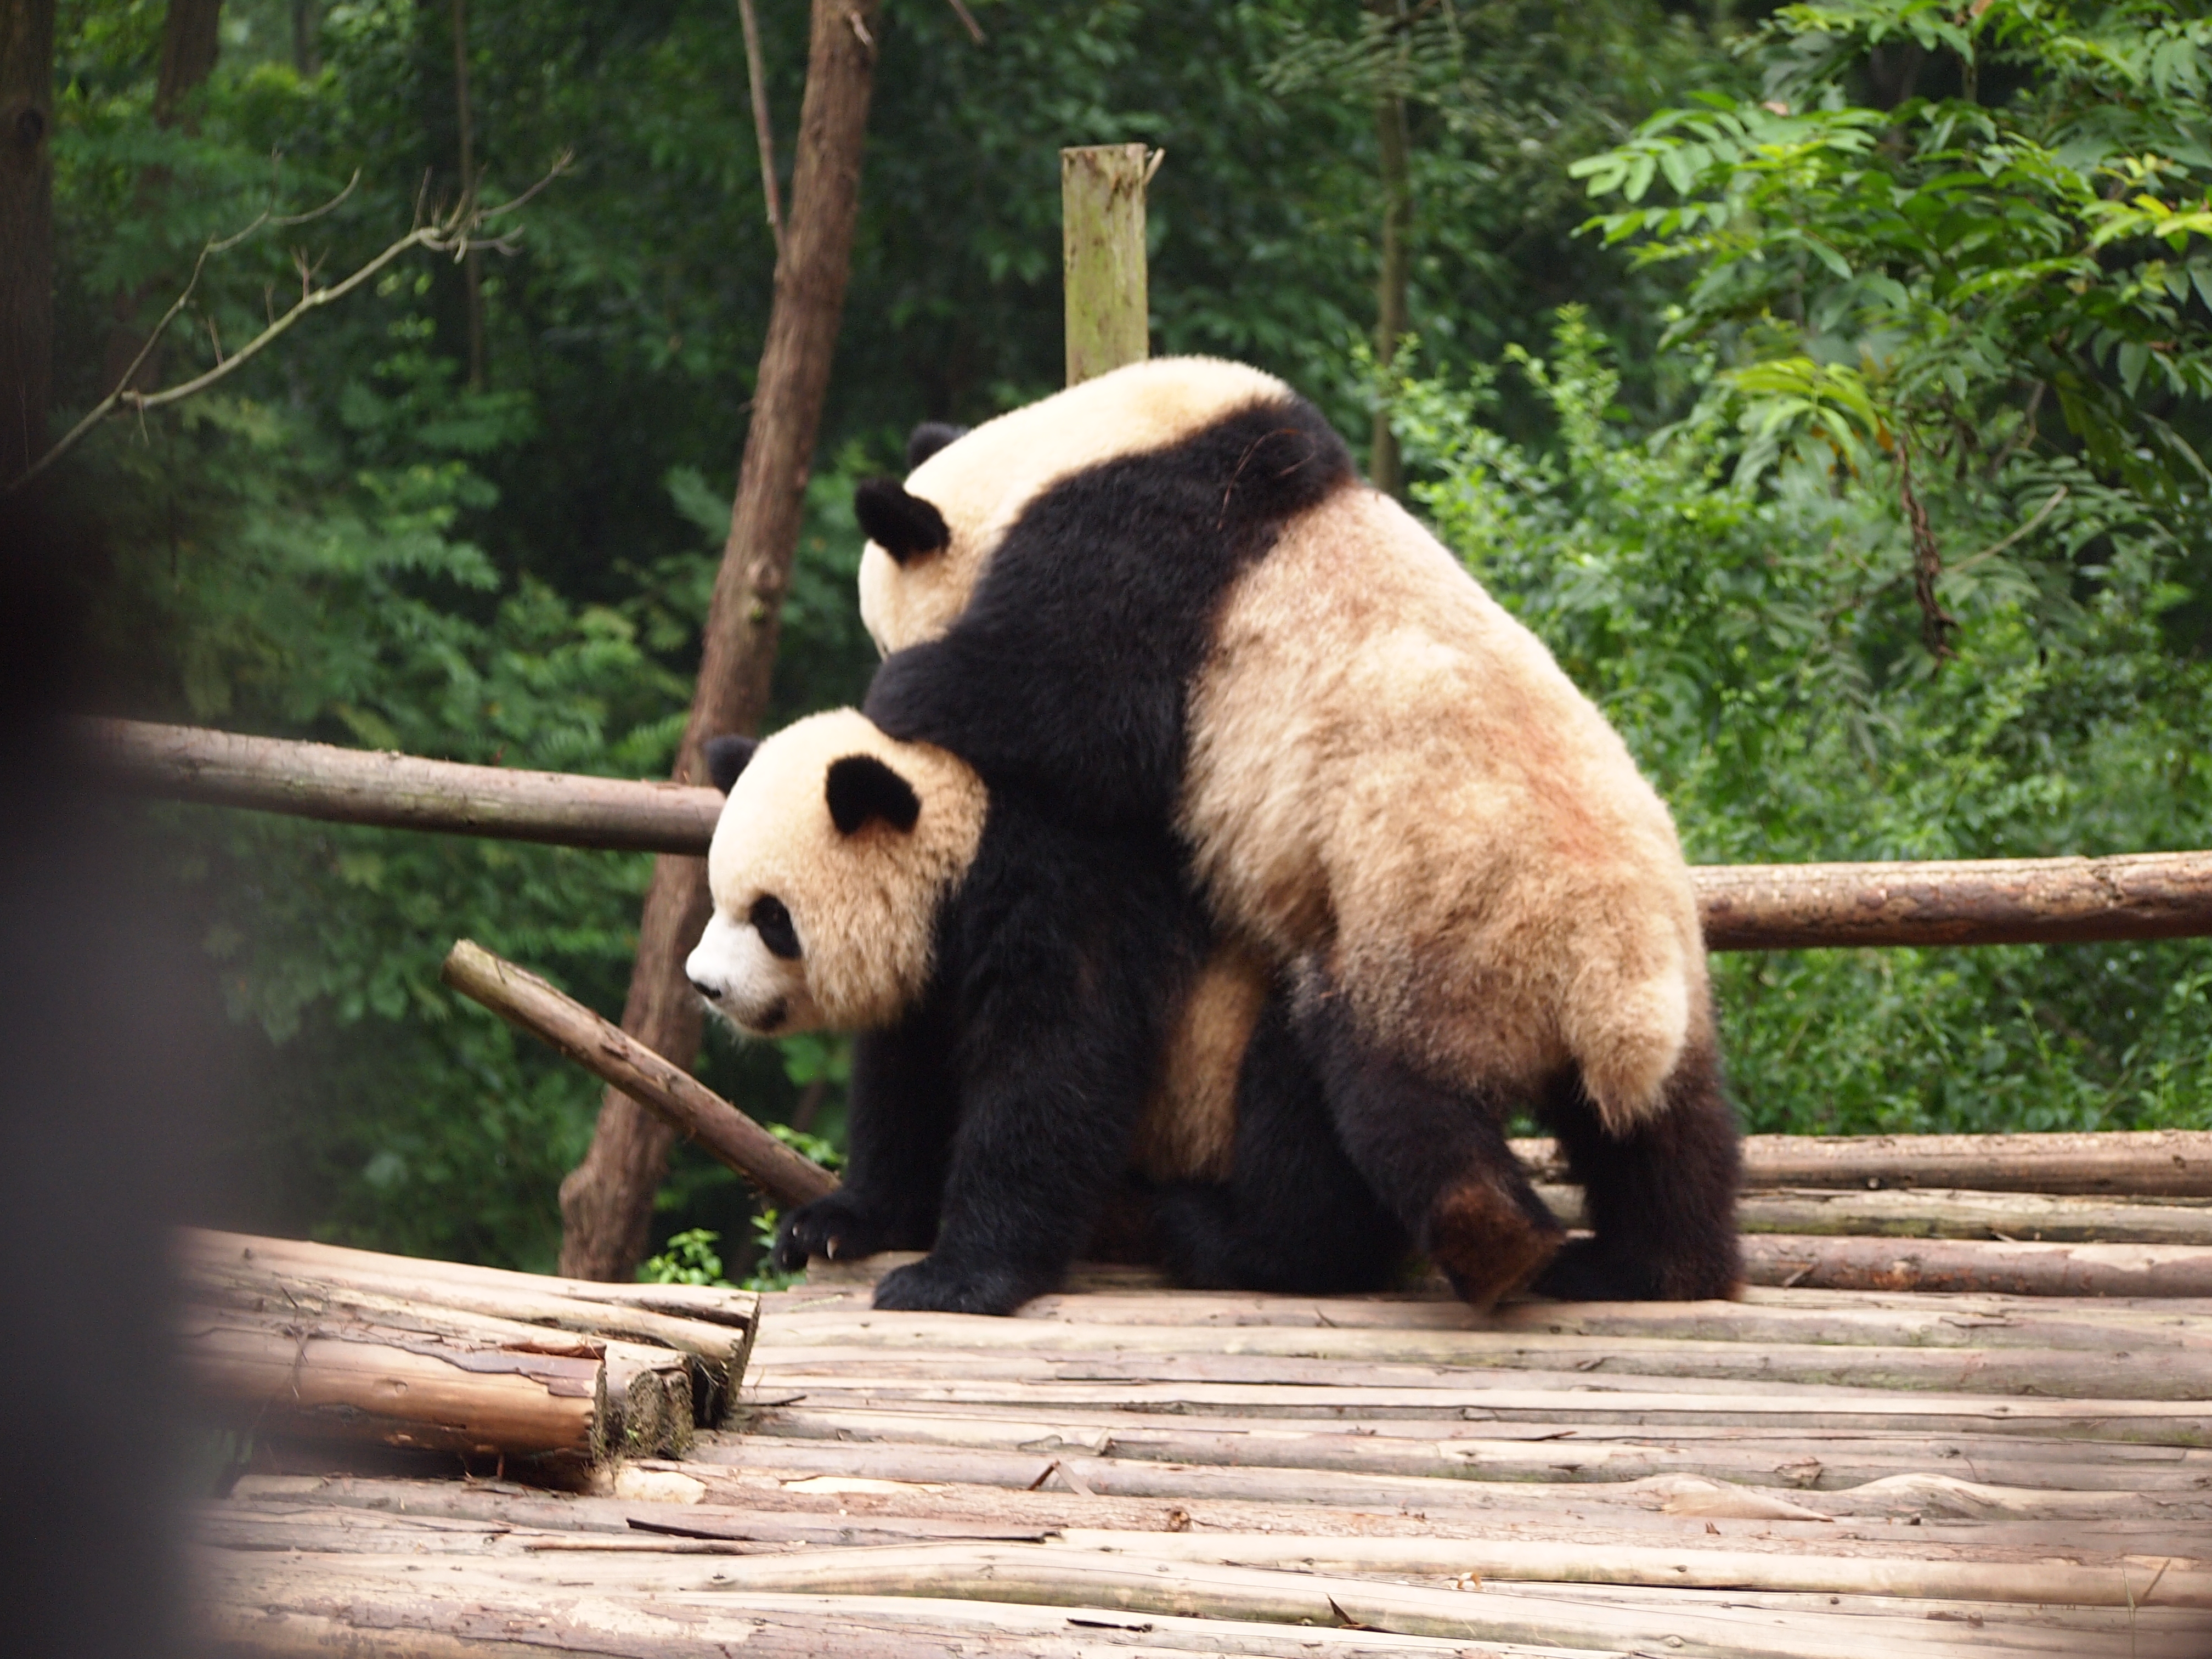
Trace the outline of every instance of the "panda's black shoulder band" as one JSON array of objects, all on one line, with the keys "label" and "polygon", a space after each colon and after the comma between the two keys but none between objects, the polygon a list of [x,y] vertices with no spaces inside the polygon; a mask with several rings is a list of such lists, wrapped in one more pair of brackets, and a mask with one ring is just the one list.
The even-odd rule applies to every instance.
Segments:
[{"label": "panda's black shoulder band", "polygon": [[856,754],[838,759],[829,767],[825,782],[825,795],[833,822],[840,833],[850,836],[872,820],[881,819],[902,832],[910,831],[917,822],[921,803],[912,786],[885,763],[872,755]]},{"label": "panda's black shoulder band", "polygon": [[945,549],[951,541],[949,527],[936,506],[908,492],[900,482],[885,477],[864,480],[854,489],[855,517],[864,532],[902,565],[917,557]]}]

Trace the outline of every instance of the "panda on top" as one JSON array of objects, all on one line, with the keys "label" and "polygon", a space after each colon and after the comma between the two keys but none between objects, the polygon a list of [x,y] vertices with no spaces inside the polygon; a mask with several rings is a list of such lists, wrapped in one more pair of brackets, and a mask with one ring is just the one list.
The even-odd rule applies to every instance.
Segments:
[{"label": "panda on top", "polygon": [[[905,478],[860,487],[862,617],[885,653],[863,709],[891,738],[945,748],[1057,823],[1173,836],[1217,932],[1285,988],[1290,1030],[1351,1160],[1411,1236],[1479,1306],[1522,1284],[1562,1297],[1690,1298],[1731,1294],[1741,1276],[1733,1215],[1740,1150],[1723,1083],[1697,908],[1673,822],[1619,737],[1548,654],[1407,512],[1358,479],[1345,447],[1314,407],[1271,376],[1231,362],[1183,357],[1130,365],[962,433],[927,431]],[[1504,1142],[1504,1124],[1525,1109],[1554,1133],[1584,1194],[1594,1236],[1566,1243]]]},{"label": "panda on top", "polygon": [[1256,975],[1225,951],[1199,969],[1207,928],[1164,835],[1073,829],[1008,793],[988,795],[974,771],[945,750],[891,741],[854,710],[809,716],[763,741],[719,738],[708,746],[713,781],[728,794],[708,854],[714,913],[686,969],[702,995],[742,1030],[765,1037],[826,1026],[859,1031],[849,1089],[846,1182],[787,1218],[777,1247],[783,1265],[919,1247],[932,1254],[882,1279],[878,1306],[1005,1314],[1057,1282],[1127,1166],[1151,1179],[1170,1262],[1189,1283],[1316,1291],[1376,1288],[1392,1279],[1407,1240],[1339,1148],[1324,1103],[1279,1012],[1267,1018],[1248,994]]}]

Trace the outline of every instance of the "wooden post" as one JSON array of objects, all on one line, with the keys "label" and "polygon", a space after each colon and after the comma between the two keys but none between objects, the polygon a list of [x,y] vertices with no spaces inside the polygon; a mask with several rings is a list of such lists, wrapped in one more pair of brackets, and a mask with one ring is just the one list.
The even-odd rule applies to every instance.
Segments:
[{"label": "wooden post", "polygon": [[46,448],[46,418],[51,384],[52,313],[52,199],[55,0],[24,0],[0,8],[0,480],[17,478]]},{"label": "wooden post", "polygon": [[1149,152],[1142,143],[1065,149],[1061,151],[1066,382],[1069,386],[1149,356],[1146,211],[1146,187],[1164,152]]}]

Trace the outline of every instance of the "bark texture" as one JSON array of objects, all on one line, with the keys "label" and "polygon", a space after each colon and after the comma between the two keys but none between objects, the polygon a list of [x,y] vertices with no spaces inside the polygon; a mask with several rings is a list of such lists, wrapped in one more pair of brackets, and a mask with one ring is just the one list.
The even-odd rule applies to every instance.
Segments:
[{"label": "bark texture", "polygon": [[702,853],[722,806],[720,794],[708,788],[470,764],[179,726],[121,720],[88,722],[96,763],[126,788],[163,798],[251,808],[325,820],[611,850]]},{"label": "bark texture", "polygon": [[[192,126],[185,108],[186,99],[209,79],[219,58],[222,0],[170,0],[165,14],[161,54],[152,112],[158,127]],[[138,326],[138,318],[157,286],[149,282],[118,295],[103,359],[103,392],[120,383],[145,343],[146,331]],[[150,213],[171,182],[166,167],[146,167],[138,181],[136,206],[141,215]],[[148,391],[159,384],[161,351],[158,346],[131,375],[134,388]]]},{"label": "bark texture", "polygon": [[18,477],[46,447],[46,417],[51,391],[52,313],[52,154],[54,0],[11,0],[0,9],[0,483]]},{"label": "bark texture", "polygon": [[[767,707],[780,621],[848,281],[875,53],[877,0],[814,0],[791,205],[731,526],[704,632],[699,680],[674,770],[678,783],[704,782],[702,745],[709,736],[755,729]],[[647,1249],[653,1197],[665,1175],[672,1132],[621,1092],[605,1096],[591,1150],[562,1184],[562,1273],[584,1279],[626,1278]],[[683,973],[683,959],[703,927],[709,907],[703,860],[664,856],[657,863],[645,905],[623,1029],[680,1068],[688,1067],[699,1046],[702,1009]]]},{"label": "bark texture", "polygon": [[837,1185],[835,1176],[787,1146],[690,1075],[535,975],[466,939],[453,945],[441,975],[445,982],[577,1062],[653,1114],[672,1132],[684,1133],[781,1206],[800,1205],[827,1194]]},{"label": "bark texture", "polygon": [[1138,143],[1062,149],[1064,296],[1066,385],[1072,386],[1149,356],[1148,282],[1146,235],[1146,187],[1150,173],[1146,146]]}]

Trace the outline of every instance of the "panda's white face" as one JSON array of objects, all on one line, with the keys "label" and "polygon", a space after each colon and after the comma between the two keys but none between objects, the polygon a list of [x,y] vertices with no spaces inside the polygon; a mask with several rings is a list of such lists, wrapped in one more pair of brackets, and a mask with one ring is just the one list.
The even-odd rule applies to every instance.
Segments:
[{"label": "panda's white face", "polygon": [[992,551],[1031,501],[1058,481],[1103,462],[1172,445],[1238,408],[1291,394],[1284,383],[1256,369],[1218,359],[1172,356],[1128,365],[985,422],[929,456],[907,477],[905,489],[938,510],[950,538],[945,548],[901,560],[872,538],[865,549],[858,579],[862,620],[884,654],[942,635],[965,607]]},{"label": "panda's white face", "polygon": [[686,963],[687,976],[713,1007],[749,1036],[775,1036],[819,1029],[823,1023],[809,984],[804,954],[787,906],[772,895],[762,894],[733,919],[718,908]]},{"label": "panda's white face", "polygon": [[686,975],[711,1006],[750,1036],[778,1036],[817,1029],[866,1030],[893,1023],[927,988],[938,911],[946,893],[975,860],[987,804],[981,782],[969,768],[941,750],[895,743],[854,710],[811,715],[762,742],[732,783],[709,851],[708,870],[714,913],[686,963]]}]

